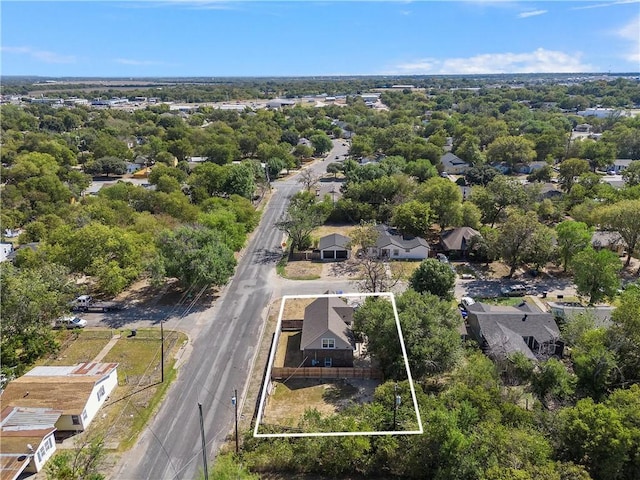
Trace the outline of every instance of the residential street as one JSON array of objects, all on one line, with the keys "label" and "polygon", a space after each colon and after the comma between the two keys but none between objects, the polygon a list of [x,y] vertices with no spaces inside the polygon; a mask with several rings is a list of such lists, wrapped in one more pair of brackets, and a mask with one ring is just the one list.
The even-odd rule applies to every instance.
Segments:
[{"label": "residential street", "polygon": [[[198,403],[202,404],[208,459],[212,460],[220,445],[232,429],[234,410],[231,401],[234,389],[238,389],[241,405],[246,384],[260,337],[267,308],[272,299],[282,294],[309,293],[323,293],[327,288],[327,282],[300,283],[305,286],[297,292],[297,287],[287,282],[278,282],[274,266],[281,256],[282,233],[273,226],[287,207],[290,196],[301,187],[294,178],[274,183],[274,194],[264,210],[261,222],[238,265],[234,278],[222,292],[212,308],[195,312],[181,319],[173,317],[166,322],[167,328],[176,327],[189,332],[192,343],[189,356],[180,368],[178,377],[151,423],[141,436],[136,446],[124,455],[112,475],[113,479],[193,479],[202,468],[201,442]],[[158,319],[146,318],[133,323],[123,322],[128,326],[157,324]],[[320,161],[308,167],[319,173],[324,173],[327,161]],[[333,158],[347,149],[340,143],[327,157]],[[330,287],[336,289],[347,288],[349,284],[341,282]],[[105,323],[115,321],[104,316]]]}]

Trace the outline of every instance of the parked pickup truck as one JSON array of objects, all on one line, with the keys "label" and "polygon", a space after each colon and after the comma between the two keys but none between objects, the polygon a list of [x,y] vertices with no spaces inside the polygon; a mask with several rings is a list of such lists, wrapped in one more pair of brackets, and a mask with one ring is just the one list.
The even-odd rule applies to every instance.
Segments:
[{"label": "parked pickup truck", "polygon": [[120,303],[111,301],[95,301],[91,295],[81,295],[74,300],[71,304],[73,311],[96,312],[104,312],[123,309],[124,305]]}]

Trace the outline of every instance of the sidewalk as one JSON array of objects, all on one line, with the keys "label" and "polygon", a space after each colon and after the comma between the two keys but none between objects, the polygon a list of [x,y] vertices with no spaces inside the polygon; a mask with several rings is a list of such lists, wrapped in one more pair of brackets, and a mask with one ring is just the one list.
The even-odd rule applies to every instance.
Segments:
[{"label": "sidewalk", "polygon": [[109,342],[103,348],[93,360],[93,362],[100,363],[103,359],[115,345],[121,337],[122,336],[118,334],[118,335],[113,336]]}]

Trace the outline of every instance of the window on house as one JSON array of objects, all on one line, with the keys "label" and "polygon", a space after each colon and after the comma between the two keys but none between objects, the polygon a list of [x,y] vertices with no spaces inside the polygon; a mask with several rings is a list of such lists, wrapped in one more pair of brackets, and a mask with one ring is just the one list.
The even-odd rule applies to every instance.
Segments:
[{"label": "window on house", "polygon": [[80,425],[80,417],[77,415],[72,415],[71,417],[73,426],[74,425]]},{"label": "window on house", "polygon": [[325,357],[324,362],[324,366],[327,367],[332,367],[332,358],[330,357]]},{"label": "window on house", "polygon": [[97,394],[98,401],[99,401],[103,398],[105,394],[105,389],[103,384],[98,391]]},{"label": "window on house", "polygon": [[85,420],[87,419],[87,415],[86,410],[83,410],[82,415],[82,419]]},{"label": "window on house", "polygon": [[405,253],[410,253],[411,251],[411,249],[405,249]]},{"label": "window on house", "polygon": [[39,464],[42,460],[43,454],[41,450],[41,449],[37,451],[37,456]]},{"label": "window on house", "polygon": [[334,349],[335,347],[335,339],[333,338],[323,338],[322,341],[322,348],[325,349]]},{"label": "window on house", "polygon": [[395,256],[399,256],[399,249],[394,249],[393,251],[393,255]]}]

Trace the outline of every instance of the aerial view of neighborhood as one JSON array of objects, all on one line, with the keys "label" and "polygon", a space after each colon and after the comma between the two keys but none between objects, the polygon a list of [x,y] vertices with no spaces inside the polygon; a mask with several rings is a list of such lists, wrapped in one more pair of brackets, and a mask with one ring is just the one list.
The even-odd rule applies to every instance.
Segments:
[{"label": "aerial view of neighborhood", "polygon": [[293,2],[188,0],[66,2],[2,1],[0,121],[0,480],[327,480],[331,479],[526,480],[636,480],[640,478],[640,1],[630,0],[556,2],[466,1]]}]

